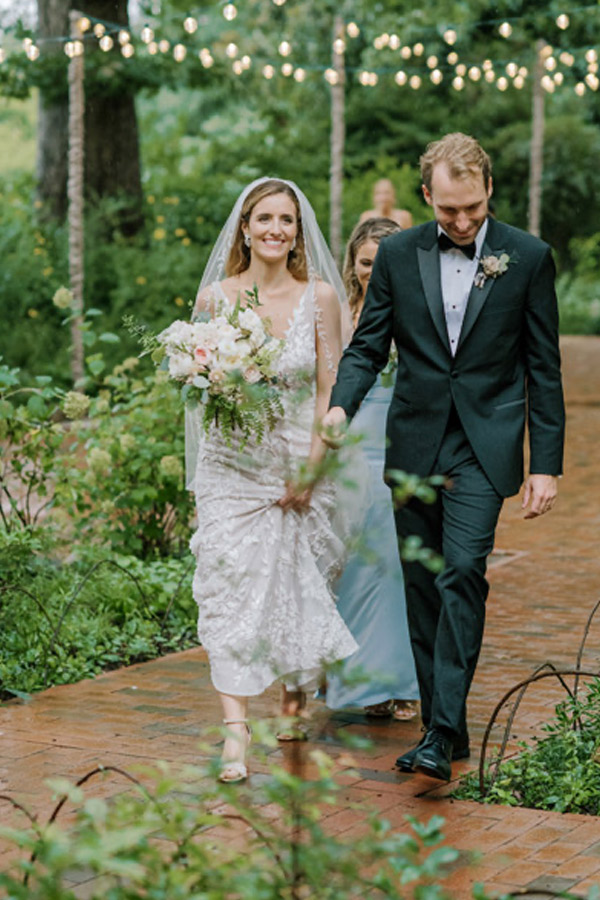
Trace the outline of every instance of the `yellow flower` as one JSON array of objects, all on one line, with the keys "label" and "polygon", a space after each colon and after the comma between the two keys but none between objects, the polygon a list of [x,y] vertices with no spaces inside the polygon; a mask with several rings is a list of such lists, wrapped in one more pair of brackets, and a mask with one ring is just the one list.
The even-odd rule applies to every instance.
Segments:
[{"label": "yellow flower", "polygon": [[28,315],[30,318],[34,318],[38,317],[39,314],[37,310],[33,308],[29,308],[31,309],[28,309]]},{"label": "yellow flower", "polygon": [[176,227],[174,234],[178,237],[184,237],[186,234],[186,229],[184,228],[178,227],[177,229]]},{"label": "yellow flower", "polygon": [[179,197],[175,196],[171,196],[173,197],[165,197],[165,203],[173,205],[178,205],[179,203]]},{"label": "yellow flower", "polygon": [[39,247],[35,247],[33,253],[37,256],[44,255],[45,251],[41,248]]},{"label": "yellow flower", "polygon": [[154,238],[156,241],[162,240],[166,237],[166,233],[165,229],[161,228],[156,228],[153,234]]},{"label": "yellow flower", "polygon": [[187,247],[191,245],[191,239],[188,237],[184,237],[182,240],[182,244]]},{"label": "yellow flower", "polygon": [[177,296],[174,300],[175,304],[180,307],[184,306],[185,304],[183,299],[179,296]]},{"label": "yellow flower", "polygon": [[40,209],[44,206],[43,205],[42,201],[38,200],[35,200],[33,205],[35,209]]},{"label": "yellow flower", "polygon": [[198,216],[196,217],[196,221],[199,225],[200,224],[204,223],[205,220],[203,216]]},{"label": "yellow flower", "polygon": [[36,232],[35,237],[36,241],[39,245],[43,245],[46,243],[46,239],[43,236],[43,235],[38,232]]},{"label": "yellow flower", "polygon": [[157,215],[156,218],[156,222],[159,223],[164,223],[165,219],[164,215]]},{"label": "yellow flower", "polygon": [[154,195],[149,195],[147,198],[147,203],[151,205],[152,205],[155,203],[155,199]]},{"label": "yellow flower", "polygon": [[146,277],[142,275],[138,276],[137,277],[135,282],[140,285],[144,285],[148,282],[147,281]]},{"label": "yellow flower", "polygon": [[43,269],[43,273],[44,277],[48,277],[53,274],[54,270],[52,266],[49,266]]}]

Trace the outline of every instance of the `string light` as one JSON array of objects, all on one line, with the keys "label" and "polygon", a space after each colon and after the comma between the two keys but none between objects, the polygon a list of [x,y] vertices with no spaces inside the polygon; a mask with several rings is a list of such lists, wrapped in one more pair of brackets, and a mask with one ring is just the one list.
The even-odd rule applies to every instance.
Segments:
[{"label": "string light", "polygon": [[436,68],[431,72],[430,77],[431,81],[436,85],[440,84],[443,78],[443,75],[440,69]]},{"label": "string light", "polygon": [[473,81],[479,81],[481,78],[481,71],[477,66],[473,66],[469,68],[468,73],[469,78]]},{"label": "string light", "polygon": [[438,57],[434,55],[432,55],[428,57],[426,62],[427,66],[431,69],[435,69],[438,65]]},{"label": "string light", "polygon": [[238,52],[238,48],[236,44],[231,42],[225,47],[225,52],[227,57],[232,59],[236,57]]},{"label": "string light", "polygon": [[503,76],[502,76],[497,79],[496,86],[500,91],[506,91],[509,85],[508,79]]},{"label": "string light", "polygon": [[401,43],[398,35],[395,34],[390,35],[389,44],[390,49],[395,50],[399,49]]},{"label": "string light", "polygon": [[400,86],[404,86],[407,82],[408,78],[405,72],[400,70],[396,72],[394,78],[395,82]]},{"label": "string light", "polygon": [[458,62],[459,57],[457,53],[456,52],[452,52],[447,55],[447,61],[449,65],[453,66],[457,64]]},{"label": "string light", "polygon": [[86,16],[82,16],[77,23],[79,30],[83,33],[89,30],[91,26],[91,20]]},{"label": "string light", "polygon": [[590,89],[597,91],[600,84],[598,77],[594,73],[590,72],[585,76],[585,82]]},{"label": "string light", "polygon": [[106,31],[106,27],[101,23],[96,23],[93,27],[93,32],[96,38],[101,39],[99,38],[103,37]]},{"label": "string light", "polygon": [[273,66],[268,64],[263,67],[262,72],[263,76],[268,80],[272,79],[275,74],[275,70]]},{"label": "string light", "polygon": [[198,23],[196,19],[192,16],[187,16],[183,23],[184,30],[189,34],[193,34],[197,31],[198,27]]},{"label": "string light", "polygon": [[147,25],[145,25],[142,29],[140,36],[142,41],[147,44],[154,40],[154,32],[152,28]]},{"label": "string light", "polygon": [[158,52],[158,45],[154,40],[147,45],[147,49],[149,54],[155,56]]},{"label": "string light", "polygon": [[598,58],[596,50],[592,48],[588,50],[585,54],[585,58],[588,63],[596,63]]},{"label": "string light", "polygon": [[210,68],[214,64],[214,60],[208,48],[202,48],[198,53],[201,63],[204,68]]},{"label": "string light", "polygon": [[563,83],[564,79],[564,75],[561,71],[554,73],[553,79],[555,83],[556,84],[560,86]]},{"label": "string light", "polygon": [[400,53],[402,58],[406,60],[410,59],[412,55],[412,48],[409,46],[403,46],[401,49]]},{"label": "string light", "polygon": [[552,56],[550,56],[545,59],[544,64],[545,68],[549,71],[555,71],[557,64],[556,59]]},{"label": "string light", "polygon": [[586,85],[582,82],[580,82],[576,84],[574,89],[576,94],[580,97],[584,95],[586,91]]},{"label": "string light", "polygon": [[179,43],[173,46],[173,56],[176,62],[181,62],[186,58],[187,52],[187,48],[183,44]]},{"label": "string light", "polygon": [[306,76],[306,72],[303,68],[299,67],[294,72],[294,78],[296,82],[300,83],[304,82]]},{"label": "string light", "polygon": [[572,54],[566,51],[562,51],[559,58],[562,64],[570,67],[574,64],[575,60]]},{"label": "string light", "polygon": [[331,68],[325,69],[324,75],[325,79],[329,84],[333,86],[337,85],[339,81],[339,77],[338,72]]},{"label": "string light", "polygon": [[452,83],[453,88],[458,91],[462,90],[464,87],[464,79],[460,76],[454,76]]},{"label": "string light", "polygon": [[227,3],[223,9],[223,14],[224,18],[228,21],[234,20],[237,16],[238,12],[236,6],[232,3]]},{"label": "string light", "polygon": [[464,78],[467,72],[467,68],[465,64],[461,64],[457,65],[455,70],[457,75]]},{"label": "string light", "polygon": [[489,59],[485,59],[482,64],[482,69],[485,71],[490,70],[493,68],[493,64],[491,60]]},{"label": "string light", "polygon": [[487,69],[484,74],[484,77],[486,81],[490,84],[494,82],[495,78],[496,77],[494,72],[493,69]]},{"label": "string light", "polygon": [[544,59],[548,58],[548,57],[552,56],[553,52],[553,48],[550,44],[545,44],[540,51],[540,56]]},{"label": "string light", "polygon": [[105,52],[109,52],[113,48],[114,44],[113,38],[109,35],[104,35],[99,42],[99,46],[101,50]]},{"label": "string light", "polygon": [[158,48],[160,52],[164,54],[168,52],[170,48],[170,43],[169,41],[165,39],[161,39],[158,43]]},{"label": "string light", "polygon": [[415,56],[419,57],[423,55],[424,51],[424,45],[420,42],[413,46],[413,52]]},{"label": "string light", "polygon": [[282,56],[286,57],[290,55],[292,51],[292,46],[286,39],[279,44],[278,51]]},{"label": "string light", "polygon": [[346,25],[346,30],[349,37],[355,39],[360,35],[360,28],[356,23],[352,21]]},{"label": "string light", "polygon": [[453,29],[448,29],[443,33],[444,40],[447,44],[451,46],[455,44],[457,39],[457,32]]},{"label": "string light", "polygon": [[378,36],[374,38],[373,44],[375,48],[375,49],[380,50],[385,46],[382,36]]},{"label": "string light", "polygon": [[250,69],[252,61],[250,56],[246,54],[246,55],[242,56],[241,60],[244,70]]},{"label": "string light", "polygon": [[126,30],[123,29],[119,31],[118,40],[121,46],[124,46],[130,43],[130,38],[131,40],[130,33]]},{"label": "string light", "polygon": [[509,62],[506,66],[506,71],[509,77],[513,78],[517,76],[518,72],[518,65],[514,62]]},{"label": "string light", "polygon": [[553,80],[549,75],[544,75],[541,79],[541,84],[544,90],[545,90],[549,93],[553,93],[555,90],[555,85]]},{"label": "string light", "polygon": [[22,44],[24,50],[26,54],[33,44],[33,40],[31,38],[27,37],[23,39]]},{"label": "string light", "polygon": [[135,51],[134,46],[130,43],[124,43],[121,48],[121,52],[124,57],[128,59],[134,56]]},{"label": "string light", "polygon": [[519,75],[524,78],[526,78],[528,74],[528,70],[526,66],[521,66],[518,71],[519,71]]},{"label": "string light", "polygon": [[556,20],[556,24],[561,30],[565,30],[569,27],[570,21],[569,16],[565,14],[560,14]]},{"label": "string light", "polygon": [[4,49],[1,46],[0,49],[0,64],[4,62],[6,58],[6,54]]},{"label": "string light", "polygon": [[508,39],[511,35],[513,30],[511,24],[506,21],[500,25],[498,30],[500,35],[504,38]]},{"label": "string light", "polygon": [[27,56],[30,61],[34,61],[38,59],[40,54],[40,50],[35,44],[31,43],[26,52]]},{"label": "string light", "polygon": [[235,60],[232,65],[232,69],[235,75],[239,75],[238,76],[242,74],[244,70],[243,64],[242,64],[241,60]]},{"label": "string light", "polygon": [[287,63],[282,64],[281,69],[282,73],[285,77],[289,77],[292,75],[293,71],[293,65],[289,62],[285,62]]},{"label": "string light", "polygon": [[422,81],[421,77],[418,75],[414,75],[410,77],[409,84],[413,90],[417,90],[421,87]]},{"label": "string light", "polygon": [[587,67],[589,72],[595,73],[598,72],[598,63],[593,62],[595,63],[588,63]]},{"label": "string light", "polygon": [[345,41],[341,38],[337,38],[333,43],[333,50],[335,54],[339,55],[343,54],[346,47]]},{"label": "string light", "polygon": [[286,0],[273,0],[274,5],[278,6],[279,7],[283,6],[285,4]]},{"label": "string light", "polygon": [[525,83],[525,79],[520,75],[518,75],[514,78],[513,82],[513,86],[517,89],[519,89],[519,90],[523,88]]}]

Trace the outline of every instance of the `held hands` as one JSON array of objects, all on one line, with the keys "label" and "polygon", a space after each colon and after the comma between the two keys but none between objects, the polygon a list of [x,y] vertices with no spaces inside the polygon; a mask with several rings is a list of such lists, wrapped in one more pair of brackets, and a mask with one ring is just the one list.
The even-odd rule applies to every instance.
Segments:
[{"label": "held hands", "polygon": [[342,445],[345,433],[347,429],[347,415],[342,407],[337,406],[329,409],[321,421],[320,437],[326,445],[333,449],[337,449]]},{"label": "held hands", "polygon": [[529,519],[535,518],[549,511],[553,506],[556,499],[558,486],[558,478],[555,476],[539,474],[534,474],[528,476],[524,484],[524,490],[522,504],[522,509],[526,510],[524,518]]}]

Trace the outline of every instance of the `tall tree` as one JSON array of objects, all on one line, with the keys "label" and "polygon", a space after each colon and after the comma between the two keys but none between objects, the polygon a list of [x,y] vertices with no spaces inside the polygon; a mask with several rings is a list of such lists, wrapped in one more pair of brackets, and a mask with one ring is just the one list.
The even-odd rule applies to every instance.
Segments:
[{"label": "tall tree", "polygon": [[[141,223],[141,205],[142,195],[138,131],[133,90],[128,87],[126,80],[117,78],[104,81],[94,77],[86,89],[85,136],[85,178],[87,194],[90,198],[117,197],[124,200],[121,216],[121,228],[127,232],[135,231]],[[63,218],[66,211],[67,149],[68,139],[68,104],[65,78],[61,77],[42,87],[40,93],[37,172],[39,197],[52,217]],[[38,29],[44,54],[54,59],[57,72],[64,76],[62,44],[51,39],[69,35],[69,12],[75,8],[91,18],[115,23],[127,28],[129,24],[127,0],[38,0]],[[117,41],[111,67],[118,73],[122,68]],[[87,57],[103,52],[86,43]],[[94,70],[93,61],[88,67],[91,74]]]}]

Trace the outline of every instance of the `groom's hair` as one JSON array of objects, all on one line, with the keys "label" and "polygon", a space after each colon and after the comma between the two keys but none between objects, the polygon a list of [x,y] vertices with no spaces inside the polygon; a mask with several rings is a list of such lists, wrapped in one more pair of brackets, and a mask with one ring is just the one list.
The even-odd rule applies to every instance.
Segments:
[{"label": "groom's hair", "polygon": [[434,167],[439,163],[445,163],[452,179],[462,179],[470,177],[481,172],[486,189],[491,176],[492,166],[490,158],[477,141],[471,136],[458,132],[448,134],[439,140],[429,144],[420,159],[421,176],[423,184],[431,191],[431,181]]}]

